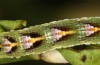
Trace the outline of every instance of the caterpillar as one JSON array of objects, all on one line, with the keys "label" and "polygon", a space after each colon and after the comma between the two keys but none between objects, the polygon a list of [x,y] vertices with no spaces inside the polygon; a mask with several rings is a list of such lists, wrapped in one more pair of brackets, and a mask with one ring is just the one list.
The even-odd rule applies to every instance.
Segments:
[{"label": "caterpillar", "polygon": [[[98,58],[96,57],[95,59],[96,54],[99,55],[100,46],[99,48],[100,40],[100,17],[85,17],[81,18],[67,19],[55,21],[48,23],[43,24],[34,26],[29,26],[31,27],[16,30],[12,29],[10,31],[2,32],[0,34],[0,63],[6,63],[18,61],[23,59],[23,57],[31,56],[32,57],[35,59],[41,59],[48,62],[57,63],[71,63],[73,65],[94,65],[93,63],[89,64],[89,61],[97,60]],[[73,59],[70,58],[72,57],[68,54],[73,54],[72,58],[78,58],[78,62]],[[91,57],[93,57],[92,60],[87,60],[87,61],[85,60]],[[6,59],[10,59],[10,61],[3,61]],[[85,49],[80,49],[83,47]],[[90,54],[94,53],[93,54],[93,55]],[[55,59],[55,60],[52,59],[56,58]],[[75,54],[76,56],[73,55]],[[27,59],[26,57],[25,59]],[[99,62],[98,64],[100,64]],[[89,54],[91,55],[88,55]],[[12,60],[13,59],[15,60]]]}]

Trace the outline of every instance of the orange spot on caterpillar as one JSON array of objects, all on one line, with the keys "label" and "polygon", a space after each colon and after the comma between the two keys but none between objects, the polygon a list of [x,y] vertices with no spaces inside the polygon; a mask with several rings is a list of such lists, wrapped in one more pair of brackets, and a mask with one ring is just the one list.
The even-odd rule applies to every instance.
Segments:
[{"label": "orange spot on caterpillar", "polygon": [[32,38],[27,41],[34,44],[37,40],[38,41],[43,40],[45,38],[43,37],[39,37],[35,38]]},{"label": "orange spot on caterpillar", "polygon": [[10,47],[13,47],[18,46],[18,43],[12,43],[11,42]]},{"label": "orange spot on caterpillar", "polygon": [[52,29],[53,39],[55,41],[56,41],[63,37],[63,36],[70,35],[76,33],[76,32],[72,30],[64,31],[57,29]]},{"label": "orange spot on caterpillar", "polygon": [[2,48],[3,47],[0,43],[0,48]]},{"label": "orange spot on caterpillar", "polygon": [[62,39],[62,37],[64,37],[68,35],[68,36],[76,33],[77,32],[73,30],[69,30],[63,29],[64,30],[60,29],[62,30],[55,28],[53,28],[49,30],[47,29],[45,33],[46,33],[45,36],[47,41],[49,41],[49,40],[53,42],[55,42]]},{"label": "orange spot on caterpillar", "polygon": [[62,31],[59,33],[58,34],[63,36],[76,33],[75,31],[71,30],[67,31]]},{"label": "orange spot on caterpillar", "polygon": [[100,31],[100,28],[96,27],[94,27],[93,31],[96,32]]}]

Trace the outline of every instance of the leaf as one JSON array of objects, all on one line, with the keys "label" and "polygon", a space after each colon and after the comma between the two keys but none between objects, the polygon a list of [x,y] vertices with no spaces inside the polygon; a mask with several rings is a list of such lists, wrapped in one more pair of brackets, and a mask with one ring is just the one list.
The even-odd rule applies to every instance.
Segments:
[{"label": "leaf", "polygon": [[3,64],[15,62],[20,61],[29,60],[31,59],[27,56],[23,57],[22,57],[18,59],[19,58],[0,58],[0,64]]},{"label": "leaf", "polygon": [[23,56],[19,58],[14,58],[16,57],[12,58],[0,58],[0,64],[5,64],[14,62],[27,60],[40,60],[40,56],[38,55],[26,55],[28,56]]},{"label": "leaf", "polygon": [[[78,46],[75,48],[76,47],[64,49],[59,49],[60,52],[67,61],[69,61],[69,63],[71,63],[73,65],[100,65],[100,45],[99,48],[97,44],[97,46],[91,45],[81,45],[83,46]],[[83,47],[83,48],[82,49],[82,47]]]},{"label": "leaf", "polygon": [[0,32],[12,30],[17,29],[23,28],[21,27],[26,26],[26,21],[24,20],[0,20]]}]

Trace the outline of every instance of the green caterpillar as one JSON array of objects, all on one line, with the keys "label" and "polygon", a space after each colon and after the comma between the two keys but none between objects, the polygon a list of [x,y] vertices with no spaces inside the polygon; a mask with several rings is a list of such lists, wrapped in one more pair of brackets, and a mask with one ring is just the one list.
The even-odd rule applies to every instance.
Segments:
[{"label": "green caterpillar", "polygon": [[[100,17],[84,17],[84,18],[66,19],[43,24],[29,27],[30,28],[26,28],[17,30],[14,29],[18,29],[20,27],[25,26],[26,22],[24,22],[20,24],[16,27],[12,29],[12,27],[9,29],[7,30],[11,30],[5,32],[1,31],[0,36],[0,58],[1,64],[4,63],[8,63],[23,60],[32,59],[37,60],[41,59],[48,62],[55,63],[69,63],[73,65],[97,65],[93,63],[95,63],[100,64],[99,61],[95,61],[100,59],[99,58],[100,52],[99,54],[100,46],[99,47],[100,42]],[[3,30],[4,26],[5,28],[9,28],[9,26],[3,25],[1,29]],[[8,25],[10,21],[4,20],[8,22],[5,22],[0,24],[4,24],[8,23]],[[5,61],[5,60],[9,60],[10,61]],[[16,23],[18,21],[17,19]],[[20,20],[19,20],[20,22],[22,21]],[[76,59],[77,57],[77,61]],[[13,23],[12,24],[13,26]]]}]

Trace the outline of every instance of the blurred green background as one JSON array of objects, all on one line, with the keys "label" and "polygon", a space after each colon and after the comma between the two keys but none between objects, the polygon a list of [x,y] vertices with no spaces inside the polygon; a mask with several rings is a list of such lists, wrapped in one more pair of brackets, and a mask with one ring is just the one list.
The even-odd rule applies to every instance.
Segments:
[{"label": "blurred green background", "polygon": [[[85,17],[96,16],[100,16],[100,4],[99,0],[0,0],[0,19],[12,20],[21,19],[28,21],[28,26],[29,26],[45,23],[50,22],[56,20],[64,19],[69,18],[76,18]],[[7,64],[5,65],[12,65],[16,64],[16,65],[20,64],[18,65],[22,64],[26,64],[29,65],[27,64],[39,65],[43,64],[45,65],[49,64],[47,65],[52,65],[49,63],[48,63],[41,61],[23,61],[19,62]],[[63,65],[61,64],[52,64],[53,65]]]}]

